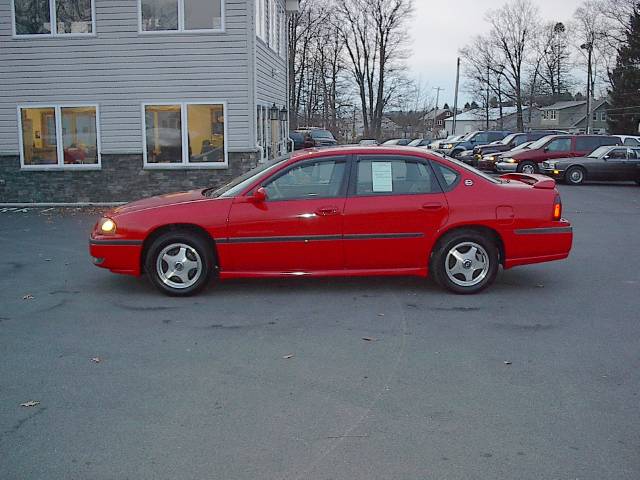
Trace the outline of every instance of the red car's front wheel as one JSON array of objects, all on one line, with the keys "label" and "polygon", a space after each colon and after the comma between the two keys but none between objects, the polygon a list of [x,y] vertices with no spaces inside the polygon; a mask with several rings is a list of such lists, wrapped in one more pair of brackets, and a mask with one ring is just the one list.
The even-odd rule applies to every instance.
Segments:
[{"label": "red car's front wheel", "polygon": [[207,241],[198,235],[188,232],[168,232],[158,237],[149,247],[145,261],[146,271],[152,283],[163,293],[174,296],[188,296],[196,293],[206,286],[214,267],[214,258]]}]

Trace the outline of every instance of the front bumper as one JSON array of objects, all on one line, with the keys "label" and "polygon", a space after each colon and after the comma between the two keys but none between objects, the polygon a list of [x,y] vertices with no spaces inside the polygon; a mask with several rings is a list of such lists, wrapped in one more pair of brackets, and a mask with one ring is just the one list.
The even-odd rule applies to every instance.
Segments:
[{"label": "front bumper", "polygon": [[496,172],[497,170],[496,165],[496,161],[483,158],[476,160],[476,168],[477,168],[484,171]]},{"label": "front bumper", "polygon": [[142,240],[135,240],[108,238],[98,238],[91,236],[89,242],[89,252],[92,258],[93,264],[99,267],[107,269],[115,273],[127,274],[137,276],[141,275],[141,260],[143,244]]},{"label": "front bumper", "polygon": [[497,161],[495,165],[497,172],[502,173],[512,173],[517,172],[518,164],[516,163],[498,162]]},{"label": "front bumper", "polygon": [[565,171],[560,169],[544,167],[540,167],[540,173],[544,175],[548,176],[557,180],[561,180],[565,178]]}]

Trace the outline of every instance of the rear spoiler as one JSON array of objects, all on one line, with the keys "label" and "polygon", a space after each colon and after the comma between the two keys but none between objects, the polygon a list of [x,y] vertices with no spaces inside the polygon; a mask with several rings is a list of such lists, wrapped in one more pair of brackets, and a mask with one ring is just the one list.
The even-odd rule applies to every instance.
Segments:
[{"label": "rear spoiler", "polygon": [[500,176],[499,179],[518,181],[530,185],[534,188],[539,189],[554,189],[556,185],[556,181],[554,179],[547,177],[543,175],[514,173],[509,173]]}]

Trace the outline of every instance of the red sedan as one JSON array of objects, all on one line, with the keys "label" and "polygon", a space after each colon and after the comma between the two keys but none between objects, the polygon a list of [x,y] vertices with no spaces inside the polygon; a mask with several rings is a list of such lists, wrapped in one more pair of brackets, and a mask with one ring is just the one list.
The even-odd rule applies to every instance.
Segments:
[{"label": "red sedan", "polygon": [[90,237],[90,252],[96,265],[118,273],[140,275],[145,271],[155,286],[169,295],[190,295],[200,290],[212,279],[309,276],[429,275],[440,285],[457,293],[476,293],[493,283],[500,265],[506,268],[563,259],[568,257],[573,241],[572,226],[561,217],[562,205],[553,179],[536,175],[510,174],[494,179],[460,162],[420,149],[400,147],[351,147],[304,151],[286,160],[266,163],[222,187],[165,195],[137,201],[110,211],[98,221]]}]

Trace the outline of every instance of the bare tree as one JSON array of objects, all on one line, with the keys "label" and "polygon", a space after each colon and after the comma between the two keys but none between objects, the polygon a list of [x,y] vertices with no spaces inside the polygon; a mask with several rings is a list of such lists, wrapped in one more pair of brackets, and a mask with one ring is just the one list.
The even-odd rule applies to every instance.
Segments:
[{"label": "bare tree", "polygon": [[383,112],[401,85],[397,75],[402,70],[403,49],[406,38],[403,28],[412,8],[412,0],[345,0],[336,2],[334,8],[338,15],[337,24],[347,55],[352,76],[356,85],[364,122],[365,136],[379,138],[381,134]]},{"label": "bare tree", "polygon": [[524,131],[523,109],[524,101],[523,86],[526,73],[525,69],[528,56],[533,46],[536,36],[536,31],[540,23],[538,10],[530,0],[513,0],[501,8],[488,13],[486,18],[491,26],[491,32],[489,40],[493,53],[501,60],[504,67],[501,78],[505,80],[516,107],[517,117],[517,127],[519,131]]}]

